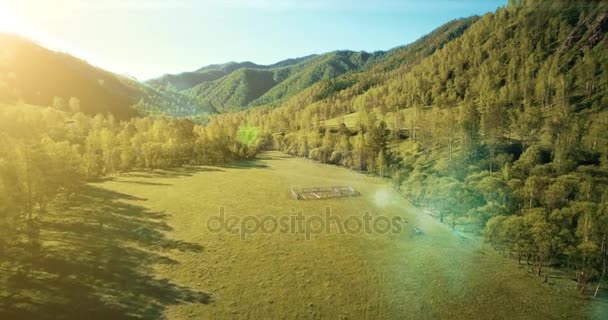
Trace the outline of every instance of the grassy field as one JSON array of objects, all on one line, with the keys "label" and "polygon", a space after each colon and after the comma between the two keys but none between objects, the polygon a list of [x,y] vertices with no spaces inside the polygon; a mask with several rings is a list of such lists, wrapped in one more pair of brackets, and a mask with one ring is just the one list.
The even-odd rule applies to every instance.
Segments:
[{"label": "grassy field", "polygon": [[[0,277],[0,283],[8,288],[0,299],[0,319],[60,319],[103,319],[156,318],[179,319],[559,319],[605,319],[607,305],[578,298],[573,287],[564,287],[556,278],[544,283],[511,260],[507,260],[476,240],[454,234],[431,218],[419,212],[379,180],[341,168],[317,164],[304,159],[289,158],[277,153],[266,153],[258,160],[225,167],[203,167],[124,174],[90,186],[77,205],[58,217],[47,217],[42,235],[47,245],[45,260],[38,264],[30,280]],[[306,241],[306,234],[256,233],[243,240],[239,234],[208,231],[207,219],[219,215],[220,207],[227,216],[280,216],[301,212],[305,217],[324,216],[328,207],[338,217],[361,216],[367,211],[374,216],[402,217],[402,231],[398,234],[339,234],[335,227]],[[313,201],[295,201],[287,190],[293,185],[303,187],[312,186],[351,185],[361,192],[361,197]]]}]

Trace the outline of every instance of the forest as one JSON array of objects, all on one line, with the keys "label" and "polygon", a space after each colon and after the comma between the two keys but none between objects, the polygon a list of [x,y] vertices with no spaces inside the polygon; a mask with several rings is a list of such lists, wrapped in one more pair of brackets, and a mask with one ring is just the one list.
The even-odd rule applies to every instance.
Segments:
[{"label": "forest", "polygon": [[29,266],[44,253],[39,237],[40,224],[48,210],[62,211],[74,204],[73,200],[85,189],[88,182],[99,180],[109,175],[136,170],[150,170],[209,164],[219,165],[254,157],[262,146],[263,138],[249,134],[235,122],[224,122],[214,121],[204,126],[187,119],[175,119],[163,117],[140,117],[121,122],[111,115],[88,116],[80,112],[70,113],[52,107],[44,108],[26,105],[9,105],[0,107],[0,209],[0,255],[11,258],[12,262],[26,277],[31,270]]},{"label": "forest", "polygon": [[[582,1],[565,2],[512,1],[507,7],[481,17],[454,40],[426,55],[414,55],[396,69],[379,66],[358,74],[350,74],[320,83],[298,94],[277,108],[265,107],[251,109],[240,115],[218,115],[226,120],[240,117],[242,122],[257,126],[272,136],[273,146],[292,155],[343,166],[390,179],[397,190],[453,228],[482,234],[500,251],[532,269],[545,281],[552,268],[563,267],[576,273],[577,287],[581,293],[597,294],[600,284],[606,280],[608,216],[608,58],[605,32],[608,27],[608,8],[604,2]],[[440,31],[413,45],[419,53],[442,37]],[[345,123],[345,116],[356,115],[356,123]],[[342,125],[332,128],[324,124],[332,120]],[[461,20],[451,24],[462,25],[471,21]]]}]

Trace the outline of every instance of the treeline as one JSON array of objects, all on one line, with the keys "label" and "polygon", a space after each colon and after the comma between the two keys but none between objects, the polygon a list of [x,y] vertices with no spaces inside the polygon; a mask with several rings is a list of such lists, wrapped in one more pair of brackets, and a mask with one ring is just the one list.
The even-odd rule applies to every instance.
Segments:
[{"label": "treeline", "polygon": [[[334,93],[325,94],[330,81],[301,93],[275,109],[256,109],[245,112],[248,122],[273,135],[273,146],[290,154],[391,177],[396,188],[418,205],[424,207],[452,228],[484,233],[488,240],[500,250],[526,264],[546,280],[552,266],[570,268],[581,292],[586,292],[592,282],[596,293],[605,276],[608,259],[608,87],[608,52],[607,48],[608,6],[605,2],[581,1],[511,1],[509,6],[479,19],[461,35],[430,56],[386,78],[377,75],[369,86],[360,81]],[[331,118],[340,122],[353,111],[358,119],[358,124],[330,130],[323,122]],[[331,82],[349,81],[353,78],[341,77]]]},{"label": "treeline", "polygon": [[51,204],[57,201],[69,202],[70,197],[79,192],[84,183],[106,175],[134,170],[161,169],[187,165],[221,164],[236,160],[254,157],[260,148],[262,140],[256,135],[245,140],[241,139],[242,133],[237,121],[212,122],[203,127],[191,121],[158,117],[134,118],[128,121],[118,121],[112,116],[97,115],[93,118],[82,113],[70,114],[50,108],[45,109],[26,105],[0,107],[0,231],[0,255],[8,250],[26,250],[25,255],[34,254],[40,246],[38,237],[39,218],[43,216]]}]

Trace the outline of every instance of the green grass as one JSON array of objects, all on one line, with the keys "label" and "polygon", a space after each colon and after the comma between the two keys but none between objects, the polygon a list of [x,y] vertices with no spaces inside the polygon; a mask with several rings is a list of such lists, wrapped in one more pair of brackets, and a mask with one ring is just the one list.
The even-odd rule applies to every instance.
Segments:
[{"label": "green grass", "polygon": [[[514,261],[503,258],[480,241],[457,235],[410,205],[380,180],[341,168],[319,164],[303,159],[289,158],[277,153],[266,153],[262,159],[223,167],[202,167],[124,174],[88,187],[74,208],[46,219],[43,236],[49,247],[44,263],[37,266],[34,279],[4,281],[17,294],[0,300],[12,302],[0,306],[0,319],[45,319],[61,313],[67,318],[121,319],[126,318],[211,319],[483,319],[559,319],[599,318],[607,306],[577,298],[573,283],[555,278],[546,285]],[[221,207],[226,215],[245,216],[284,215],[300,211],[306,216],[323,216],[327,207],[337,216],[363,215],[367,211],[373,215],[400,216],[405,222],[403,232],[397,235],[336,234],[337,230],[306,240],[304,234],[255,234],[242,241],[238,234],[208,232],[206,224],[208,217],[217,216]],[[361,192],[361,197],[313,201],[299,201],[292,199],[287,189],[292,185],[301,186],[351,185]],[[416,236],[413,225],[424,233]]]},{"label": "green grass", "polygon": [[350,114],[326,120],[320,122],[321,127],[328,128],[338,128],[343,122],[348,129],[354,129],[357,127],[359,120],[359,112],[355,112]]},{"label": "green grass", "polygon": [[[320,121],[320,126],[324,128],[339,128],[342,122],[350,130],[355,130],[358,128],[359,118],[360,117],[359,112],[355,112],[346,115],[333,118],[326,120]],[[400,109],[399,112],[403,115],[404,119],[408,119],[414,115],[415,110],[414,108]],[[384,113],[380,113],[381,117],[377,120],[379,121],[383,120],[388,123],[388,122],[393,121],[393,112],[388,112]]]}]

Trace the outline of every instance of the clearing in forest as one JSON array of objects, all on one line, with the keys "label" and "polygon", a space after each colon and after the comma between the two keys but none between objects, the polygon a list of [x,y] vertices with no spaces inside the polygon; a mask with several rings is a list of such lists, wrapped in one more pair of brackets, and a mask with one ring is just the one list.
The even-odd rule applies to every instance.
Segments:
[{"label": "clearing in forest", "polygon": [[[56,313],[71,318],[83,318],[254,319],[551,319],[601,319],[607,309],[605,304],[585,300],[577,296],[573,288],[554,278],[546,284],[512,260],[505,259],[480,241],[456,235],[424,213],[420,212],[380,180],[345,169],[268,152],[259,159],[221,167],[200,167],[123,174],[89,186],[80,204],[61,214],[62,220],[46,219],[43,236],[47,243],[45,267],[49,272],[32,275],[35,279],[10,299],[13,303],[2,307],[8,316],[13,308],[30,318],[45,319]],[[307,201],[296,201],[288,191],[291,185],[316,186],[350,186],[360,192],[360,196]],[[316,228],[314,233],[301,232],[289,220],[276,229],[272,227],[272,218],[280,222],[282,217],[298,217]],[[236,221],[237,229],[230,232],[218,225],[219,216]],[[253,220],[271,223],[252,232],[237,228],[249,228]],[[351,222],[372,220],[372,233]],[[349,220],[351,224],[342,232],[336,223]],[[326,229],[319,226],[329,215],[331,220]]]},{"label": "clearing in forest", "polygon": [[[143,206],[154,212],[163,212],[171,229],[166,235],[176,241],[202,246],[202,251],[170,250],[164,253],[177,263],[157,265],[156,275],[209,294],[212,301],[207,304],[185,303],[167,307],[166,314],[171,319],[196,318],[214,318],[267,319],[293,314],[302,319],[393,319],[418,318],[487,319],[491,314],[495,319],[590,318],[601,315],[602,304],[586,304],[571,290],[542,283],[515,262],[504,258],[479,241],[457,236],[436,221],[417,210],[380,180],[334,166],[324,165],[271,152],[262,155],[261,159],[226,167],[207,167],[185,174],[142,173],[122,176],[100,185],[105,188],[145,200],[129,201],[136,205]],[[368,213],[372,216],[400,217],[403,227],[398,234],[340,233],[334,224],[329,233],[321,232],[306,240],[306,235],[277,232],[270,233],[258,232],[241,241],[240,235],[227,232],[211,233],[206,225],[209,218],[218,216],[221,212],[226,216],[278,217],[300,213],[307,217],[325,217],[328,211],[339,217],[362,216]],[[351,185],[361,196],[298,202],[287,191],[290,185],[312,186]]]}]

